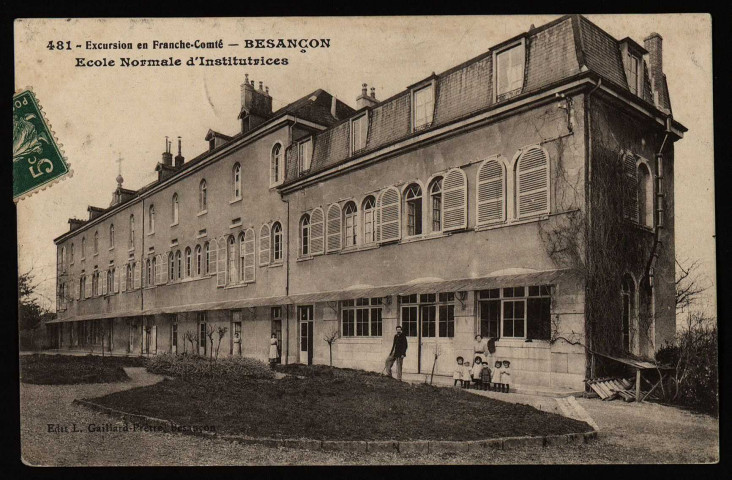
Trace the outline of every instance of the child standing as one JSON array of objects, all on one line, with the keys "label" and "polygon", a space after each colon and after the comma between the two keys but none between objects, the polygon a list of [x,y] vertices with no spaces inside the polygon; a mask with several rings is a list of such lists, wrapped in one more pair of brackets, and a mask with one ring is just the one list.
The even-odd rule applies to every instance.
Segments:
[{"label": "child standing", "polygon": [[465,361],[463,364],[462,373],[462,386],[465,388],[469,388],[470,384],[470,376],[471,370],[469,361]]},{"label": "child standing", "polygon": [[454,382],[454,386],[458,386],[458,383],[462,384],[463,361],[463,357],[459,356],[458,356],[456,360],[457,365],[456,366],[453,375]]},{"label": "child standing", "polygon": [[481,382],[481,373],[484,367],[482,360],[480,356],[476,356],[474,360],[473,366],[471,370],[471,378],[478,388],[480,388]]},{"label": "child standing", "polygon": [[503,368],[501,360],[497,360],[494,366],[495,368],[493,378],[494,382],[492,386],[499,391],[503,390],[502,389],[501,383],[502,381],[502,374]]},{"label": "child standing", "polygon": [[501,383],[505,385],[505,392],[509,392],[510,373],[509,368],[510,370],[510,361],[505,360],[502,362]]},{"label": "child standing", "polygon": [[481,383],[483,390],[487,390],[489,387],[492,380],[491,370],[486,361],[483,365],[480,376]]}]

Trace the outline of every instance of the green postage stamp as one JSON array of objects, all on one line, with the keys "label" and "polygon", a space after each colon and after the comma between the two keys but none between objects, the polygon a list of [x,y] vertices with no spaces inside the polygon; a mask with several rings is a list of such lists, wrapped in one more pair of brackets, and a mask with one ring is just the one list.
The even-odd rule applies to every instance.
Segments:
[{"label": "green postage stamp", "polygon": [[69,166],[57,141],[32,90],[26,89],[15,94],[13,98],[13,198],[16,202],[60,180],[66,175],[71,173]]}]

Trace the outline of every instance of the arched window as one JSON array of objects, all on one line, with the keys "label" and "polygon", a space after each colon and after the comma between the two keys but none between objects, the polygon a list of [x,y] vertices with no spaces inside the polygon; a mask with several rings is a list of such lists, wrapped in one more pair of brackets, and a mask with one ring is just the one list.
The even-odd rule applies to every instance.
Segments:
[{"label": "arched window", "polygon": [[130,215],[129,226],[129,246],[130,248],[134,248],[135,225],[134,219],[134,215]]},{"label": "arched window", "polygon": [[70,263],[74,263],[75,250],[74,245],[75,244],[71,243],[70,248]]},{"label": "arched window", "polygon": [[115,248],[115,233],[114,224],[111,224],[109,228],[109,243],[111,248]]},{"label": "arched window", "polygon": [[205,242],[204,247],[204,274],[208,275],[210,271],[210,260],[211,262],[210,253],[210,246],[209,242]]},{"label": "arched window", "polygon": [[653,213],[654,209],[654,195],[652,177],[648,167],[645,163],[640,163],[638,167],[638,200],[639,218],[640,224],[653,229],[654,223],[654,217]]},{"label": "arched window", "polygon": [[192,259],[192,254],[191,249],[190,247],[186,247],[185,252],[185,277],[187,278],[191,277]]},{"label": "arched window", "polygon": [[272,262],[281,262],[283,253],[282,246],[283,246],[282,241],[283,240],[282,233],[282,228],[280,222],[275,222],[272,226],[271,242],[272,248]]},{"label": "arched window", "polygon": [[133,278],[134,280],[132,266],[131,264],[127,264],[126,268],[125,285],[124,283],[125,286],[123,290],[132,290],[133,288]]},{"label": "arched window", "polygon": [[300,239],[301,255],[305,256],[310,254],[310,217],[308,214],[304,214],[301,218],[300,223]]},{"label": "arched window", "polygon": [[630,352],[631,348],[631,323],[635,316],[635,285],[633,279],[627,274],[623,276],[621,287],[622,311],[622,345],[625,351]]},{"label": "arched window", "polygon": [[345,247],[353,246],[357,245],[357,237],[358,225],[357,208],[355,203],[351,201],[346,204],[343,210],[345,229]]},{"label": "arched window", "polygon": [[65,268],[66,260],[66,247],[64,246],[62,246],[61,251],[61,266],[63,270]]},{"label": "arched window", "polygon": [[205,179],[202,179],[199,185],[199,211],[207,211],[207,184]]},{"label": "arched window", "polygon": [[94,252],[96,255],[99,251],[99,235],[98,231],[95,231],[93,239]]},{"label": "arched window", "polygon": [[195,250],[195,263],[196,261],[195,272],[196,276],[200,276],[202,272],[202,250],[200,245],[196,245]]},{"label": "arched window", "polygon": [[175,265],[174,252],[171,251],[168,255],[168,263],[169,277],[169,281],[172,282],[175,280]]},{"label": "arched window", "polygon": [[411,184],[406,191],[405,196],[407,219],[407,236],[421,235],[422,231],[422,194],[421,187],[417,184]]},{"label": "arched window", "polygon": [[544,150],[538,147],[531,147],[522,152],[516,164],[516,209],[517,217],[520,218],[549,213],[549,160]]},{"label": "arched window", "polygon": [[149,221],[149,233],[154,233],[155,229],[155,209],[154,205],[150,205],[149,208],[149,217],[148,215]]},{"label": "arched window", "polygon": [[241,188],[241,165],[238,163],[236,163],[233,168],[232,174],[233,188],[233,196],[235,200],[241,198],[242,191]]},{"label": "arched window", "polygon": [[85,259],[86,242],[85,237],[82,238],[81,247],[81,258],[84,259]]},{"label": "arched window", "polygon": [[172,198],[172,224],[174,225],[178,224],[179,216],[179,198],[177,193],[174,193],[173,197]]},{"label": "arched window", "polygon": [[151,278],[149,282],[150,285],[154,285],[158,283],[159,279],[159,268],[157,264],[157,257],[153,257],[151,263]]},{"label": "arched window", "polygon": [[238,267],[239,275],[239,281],[244,283],[245,279],[245,247],[246,249],[245,240],[245,232],[242,231],[239,235],[238,239],[239,249],[239,263]]},{"label": "arched window", "polygon": [[145,269],[146,274],[145,278],[146,282],[145,286],[148,287],[152,285],[152,266],[151,259],[147,258],[145,263],[146,271]]},{"label": "arched window", "polygon": [[438,232],[442,230],[442,177],[438,177],[432,181],[429,189],[430,195],[430,199],[432,227],[432,232]]},{"label": "arched window", "polygon": [[374,196],[367,196],[364,200],[362,205],[363,225],[363,240],[364,244],[373,243],[376,239],[375,216],[375,208],[376,204]]},{"label": "arched window", "polygon": [[280,143],[276,143],[272,148],[271,157],[271,185],[276,185],[280,183],[282,178],[281,172],[282,164],[282,147]]},{"label": "arched window", "polygon": [[181,280],[183,271],[182,270],[182,258],[181,251],[177,250],[175,254],[175,263],[176,277]]},{"label": "arched window", "polygon": [[229,237],[227,242],[228,246],[228,257],[229,267],[228,271],[229,275],[228,282],[232,284],[237,282],[239,276],[237,271],[238,263],[238,256],[236,250],[236,238],[232,235]]}]

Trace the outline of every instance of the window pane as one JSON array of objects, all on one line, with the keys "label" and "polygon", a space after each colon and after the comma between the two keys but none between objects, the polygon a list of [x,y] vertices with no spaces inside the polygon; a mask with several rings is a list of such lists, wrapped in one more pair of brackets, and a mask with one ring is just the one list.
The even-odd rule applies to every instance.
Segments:
[{"label": "window pane", "polygon": [[417,336],[417,306],[411,306],[409,307],[402,307],[402,325],[403,331],[406,336]]},{"label": "window pane", "polygon": [[439,325],[439,337],[454,337],[454,305],[444,305],[440,307],[439,316],[440,314]]},{"label": "window pane", "polygon": [[421,320],[422,337],[435,337],[435,320],[436,311],[435,306],[427,306],[421,308],[422,317]]},{"label": "window pane", "polygon": [[527,300],[527,338],[541,340],[549,340],[551,336],[551,298],[531,298]]},{"label": "window pane", "polygon": [[382,312],[381,308],[371,308],[371,336],[382,336]]}]

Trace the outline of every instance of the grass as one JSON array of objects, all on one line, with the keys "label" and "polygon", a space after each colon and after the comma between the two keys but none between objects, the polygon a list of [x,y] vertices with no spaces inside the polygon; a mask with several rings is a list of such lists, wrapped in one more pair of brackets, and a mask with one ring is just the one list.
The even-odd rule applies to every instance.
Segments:
[{"label": "grass", "polygon": [[539,411],[529,406],[498,401],[456,389],[409,384],[368,372],[319,366],[286,366],[278,369],[304,377],[289,375],[279,380],[244,376],[207,376],[195,374],[175,377],[150,386],[114,393],[93,400],[98,403],[123,411],[172,420],[182,425],[213,425],[218,433],[281,438],[306,438],[340,440],[417,440],[464,440],[529,435],[546,435],[590,431],[586,423]]},{"label": "grass", "polygon": [[32,354],[20,356],[20,380],[25,383],[49,385],[57,385],[95,383],[106,383],[126,381],[128,377],[122,368],[126,366],[144,366],[145,359],[133,357],[121,357],[77,356]]}]

